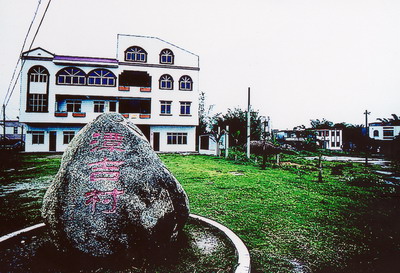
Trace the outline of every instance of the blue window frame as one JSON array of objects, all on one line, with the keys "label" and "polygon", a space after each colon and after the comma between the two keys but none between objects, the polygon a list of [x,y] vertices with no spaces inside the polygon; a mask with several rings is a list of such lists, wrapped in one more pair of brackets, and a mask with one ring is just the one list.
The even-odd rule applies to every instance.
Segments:
[{"label": "blue window frame", "polygon": [[168,115],[172,114],[171,113],[171,107],[172,101],[163,101],[159,102],[161,103],[161,114]]},{"label": "blue window frame", "polygon": [[57,79],[57,84],[74,85],[85,85],[86,83],[86,75],[81,69],[73,67],[62,68],[56,75]]},{"label": "blue window frame", "polygon": [[181,102],[180,113],[180,115],[190,115],[191,113],[191,102]]},{"label": "blue window frame", "polygon": [[173,52],[169,49],[163,49],[160,53],[160,63],[163,64],[173,64],[174,62],[174,56]]},{"label": "blue window frame", "polygon": [[88,78],[88,85],[105,86],[115,86],[116,82],[116,77],[111,71],[104,69],[97,69],[90,72],[89,71]]},{"label": "blue window frame", "polygon": [[132,46],[125,51],[125,59],[126,61],[141,62],[147,62],[147,53],[143,48],[136,46]]},{"label": "blue window frame", "polygon": [[166,74],[165,74],[161,76],[159,81],[160,87],[160,89],[171,90],[173,89],[173,79],[170,75]]},{"label": "blue window frame", "polygon": [[181,77],[179,81],[179,89],[185,91],[192,91],[193,85],[193,84],[192,80],[190,76],[185,75]]}]

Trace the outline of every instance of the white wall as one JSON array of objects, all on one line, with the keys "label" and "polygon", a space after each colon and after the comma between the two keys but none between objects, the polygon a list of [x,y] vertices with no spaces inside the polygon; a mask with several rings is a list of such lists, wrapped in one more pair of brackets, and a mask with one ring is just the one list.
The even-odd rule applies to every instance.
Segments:
[{"label": "white wall", "polygon": [[49,146],[50,132],[55,130],[56,134],[56,152],[63,152],[67,148],[68,144],[64,144],[63,141],[64,136],[63,131],[74,131],[76,135],[82,127],[71,126],[59,127],[54,127],[56,126],[41,128],[43,127],[32,127],[28,126],[27,129],[29,131],[44,131],[44,144],[32,144],[32,133],[27,133],[26,135],[25,152],[49,152]]},{"label": "white wall", "polygon": [[[156,132],[160,133],[160,151],[165,152],[196,152],[196,126],[150,126],[150,143],[154,149],[154,133]],[[167,133],[187,133],[187,144],[167,144]]]},{"label": "white wall", "polygon": [[[391,140],[393,139],[400,134],[400,126],[369,126],[369,137],[378,140]],[[393,130],[393,137],[386,136],[385,138],[384,134],[384,131],[388,131],[389,130]],[[376,137],[374,137],[374,132],[376,131],[378,132],[378,136]]]},{"label": "white wall", "polygon": [[148,37],[132,35],[118,35],[117,42],[118,46],[117,51],[117,59],[120,61],[124,61],[125,57],[125,52],[129,47],[136,46],[142,47],[148,54],[147,57],[147,63],[152,64],[159,64],[159,55],[162,50],[167,48],[171,50],[174,54],[175,58],[174,63],[175,66],[182,66],[199,67],[199,60],[198,56],[178,46],[158,38],[154,37]]}]

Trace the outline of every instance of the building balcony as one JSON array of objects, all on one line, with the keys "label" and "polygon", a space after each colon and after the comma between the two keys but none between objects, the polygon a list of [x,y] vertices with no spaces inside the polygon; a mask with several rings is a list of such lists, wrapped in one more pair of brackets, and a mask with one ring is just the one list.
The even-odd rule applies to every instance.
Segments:
[{"label": "building balcony", "polygon": [[119,86],[118,89],[120,91],[130,91],[130,87],[128,86]]},{"label": "building balcony", "polygon": [[151,92],[151,87],[141,87],[140,90],[140,92]]},{"label": "building balcony", "polygon": [[151,118],[151,114],[147,114],[133,113],[121,113],[123,117],[127,118],[128,119],[149,119]]},{"label": "building balcony", "polygon": [[141,114],[139,115],[140,119],[150,119],[151,118],[151,114]]},{"label": "building balcony", "polygon": [[[135,90],[139,90],[141,92],[151,92],[151,87],[133,87],[134,92]],[[131,87],[129,86],[118,86],[118,90],[121,91],[131,91]]]},{"label": "building balcony", "polygon": [[54,113],[55,117],[68,117],[68,112],[56,112]]},{"label": "building balcony", "polygon": [[84,112],[73,112],[72,115],[74,117],[78,117],[82,118],[86,117],[86,113]]}]

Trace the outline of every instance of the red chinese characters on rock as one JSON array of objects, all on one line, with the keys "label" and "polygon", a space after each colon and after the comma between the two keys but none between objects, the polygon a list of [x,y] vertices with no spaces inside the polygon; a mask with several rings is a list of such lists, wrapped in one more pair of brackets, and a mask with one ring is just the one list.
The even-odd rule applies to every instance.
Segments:
[{"label": "red chinese characters on rock", "polygon": [[123,161],[111,161],[107,158],[105,156],[104,160],[101,161],[88,164],[92,169],[92,171],[90,175],[90,181],[108,180],[109,181],[118,181],[120,176],[120,173],[119,166],[123,164],[125,162]]},{"label": "red chinese characters on rock", "polygon": [[[124,190],[119,190],[116,188],[110,191],[102,191],[95,189],[85,193],[85,197],[86,198],[85,204],[89,206],[92,214],[95,214],[98,209],[98,205],[101,204],[107,205],[108,209],[103,210],[100,212],[107,214],[116,213],[119,196],[124,194]],[[100,161],[87,164],[91,169],[89,180],[91,182],[96,182],[101,181],[105,182],[109,181],[114,182],[120,182],[120,166],[126,162],[122,161],[113,161],[106,157]],[[90,151],[93,152],[101,151],[116,152],[121,152],[126,150],[122,148],[124,137],[121,133],[108,132],[103,133],[93,133],[91,142],[90,143],[91,147]]]},{"label": "red chinese characters on rock", "polygon": [[99,151],[103,150],[114,151],[125,151],[125,150],[121,148],[122,142],[123,144],[124,137],[122,134],[118,133],[111,132],[108,132],[104,133],[95,133],[91,136],[93,140],[89,144],[93,146],[92,147],[90,151]]},{"label": "red chinese characters on rock", "polygon": [[110,202],[112,206],[111,209],[107,210],[103,210],[102,213],[106,213],[107,214],[116,212],[117,202],[117,198],[118,196],[123,194],[125,192],[122,190],[120,191],[115,188],[111,191],[104,191],[94,190],[90,192],[85,193],[85,197],[89,198],[86,201],[86,205],[90,205],[91,207],[92,214],[96,213],[96,209],[97,203],[101,202],[103,204],[110,204]]}]

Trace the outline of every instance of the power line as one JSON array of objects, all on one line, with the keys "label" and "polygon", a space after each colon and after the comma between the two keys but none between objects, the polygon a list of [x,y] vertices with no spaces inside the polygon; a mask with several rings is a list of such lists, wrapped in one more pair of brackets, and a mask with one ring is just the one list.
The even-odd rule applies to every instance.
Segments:
[{"label": "power line", "polygon": [[[49,0],[48,4],[47,5],[43,15],[37,29],[32,41],[28,50],[28,51],[31,50],[33,44],[40,29],[51,2],[51,0]],[[5,104],[7,106],[10,99],[12,95],[19,77],[20,73],[21,72],[23,68],[24,62],[22,62],[20,70],[16,79],[13,87]],[[40,5],[40,2],[39,3]]]},{"label": "power line", "polygon": [[18,67],[22,54],[24,50],[27,39],[31,30],[33,24],[37,15],[41,2],[41,0],[39,0],[38,3],[34,16],[31,22],[25,37],[24,40],[19,56],[15,67],[9,84],[6,95],[5,95],[3,104],[5,104],[6,100],[10,93],[12,83],[14,79],[16,71]]},{"label": "power line", "polygon": [[44,13],[38,27],[33,39],[29,49],[30,50],[35,40],[40,28],[42,24],[44,19],[50,5],[51,1],[51,0],[49,0],[49,1],[47,5]]}]

